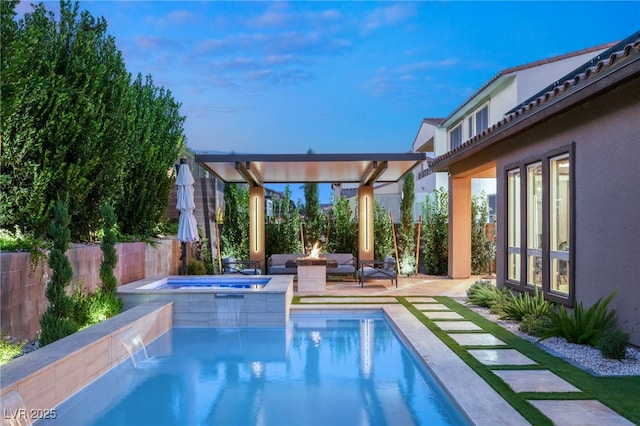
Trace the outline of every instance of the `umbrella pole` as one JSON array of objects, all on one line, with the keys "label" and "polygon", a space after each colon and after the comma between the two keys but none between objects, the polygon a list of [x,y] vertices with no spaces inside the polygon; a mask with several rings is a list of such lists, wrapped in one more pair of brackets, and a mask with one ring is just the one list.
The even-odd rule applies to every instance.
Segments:
[{"label": "umbrella pole", "polygon": [[186,246],[186,242],[182,242],[181,245],[182,257],[181,255],[182,263],[182,273],[183,275],[187,275],[187,265]]}]

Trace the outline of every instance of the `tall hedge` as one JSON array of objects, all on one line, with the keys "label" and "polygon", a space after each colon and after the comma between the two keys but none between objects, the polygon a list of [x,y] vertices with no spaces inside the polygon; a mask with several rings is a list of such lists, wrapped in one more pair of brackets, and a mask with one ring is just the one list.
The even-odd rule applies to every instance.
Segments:
[{"label": "tall hedge", "polygon": [[115,206],[119,221],[120,231],[125,234],[147,237],[155,235],[155,226],[163,220],[166,215],[167,203],[175,181],[166,171],[171,170],[184,145],[183,130],[184,117],[179,114],[180,104],[173,99],[170,91],[155,86],[151,75],[144,78],[139,74],[129,90],[134,103],[133,122],[129,128],[128,141],[122,185]]},{"label": "tall hedge", "polygon": [[17,20],[16,1],[2,1],[1,99],[0,131],[2,135],[2,149],[0,153],[0,228],[19,228],[24,234],[44,236],[52,219],[55,200],[69,195],[69,209],[75,217],[69,228],[74,241],[90,239],[100,227],[100,206],[106,202],[116,202],[116,211],[128,233],[147,235],[153,233],[161,206],[165,209],[171,185],[167,173],[183,143],[182,128],[183,117],[178,114],[179,104],[172,99],[169,92],[154,87],[149,77],[143,85],[140,78],[133,83],[113,37],[107,34],[107,23],[103,17],[96,18],[86,11],[81,12],[77,2],[61,1],[58,18],[41,3]]}]

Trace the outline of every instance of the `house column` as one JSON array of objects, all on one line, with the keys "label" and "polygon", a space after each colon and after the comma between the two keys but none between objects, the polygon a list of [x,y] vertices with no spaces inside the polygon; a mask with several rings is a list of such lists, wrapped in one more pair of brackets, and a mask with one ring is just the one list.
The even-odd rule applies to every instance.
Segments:
[{"label": "house column", "polygon": [[463,177],[449,176],[449,198],[448,249],[448,274],[450,278],[467,278],[471,276],[471,177]]},{"label": "house column", "polygon": [[265,194],[264,186],[251,186],[249,190],[249,226],[250,230],[249,235],[249,256],[250,260],[258,260],[264,274],[265,270]]},{"label": "house column", "polygon": [[359,236],[358,259],[361,260],[374,260],[374,209],[373,186],[360,185],[358,189],[358,222]]}]

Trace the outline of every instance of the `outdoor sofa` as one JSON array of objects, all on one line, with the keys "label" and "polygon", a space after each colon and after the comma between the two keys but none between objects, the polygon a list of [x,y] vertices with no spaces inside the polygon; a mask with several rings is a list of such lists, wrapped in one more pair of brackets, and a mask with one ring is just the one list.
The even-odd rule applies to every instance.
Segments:
[{"label": "outdoor sofa", "polygon": [[[354,256],[349,253],[327,253],[319,256],[335,263],[335,266],[331,265],[327,266],[326,275],[337,275],[344,276],[351,275],[355,280],[357,272],[357,262]],[[297,271],[296,260],[307,256],[303,254],[273,254],[268,258],[267,269],[267,275],[280,275],[284,274],[291,275],[296,275]]]}]

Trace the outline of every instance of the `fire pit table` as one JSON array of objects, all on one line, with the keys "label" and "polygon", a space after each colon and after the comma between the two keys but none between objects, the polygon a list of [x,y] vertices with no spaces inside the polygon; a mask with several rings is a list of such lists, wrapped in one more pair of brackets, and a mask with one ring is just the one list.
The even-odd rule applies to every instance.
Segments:
[{"label": "fire pit table", "polygon": [[324,292],[326,289],[326,271],[327,267],[337,267],[337,261],[328,259],[321,257],[304,257],[296,259],[298,283],[298,292]]}]

